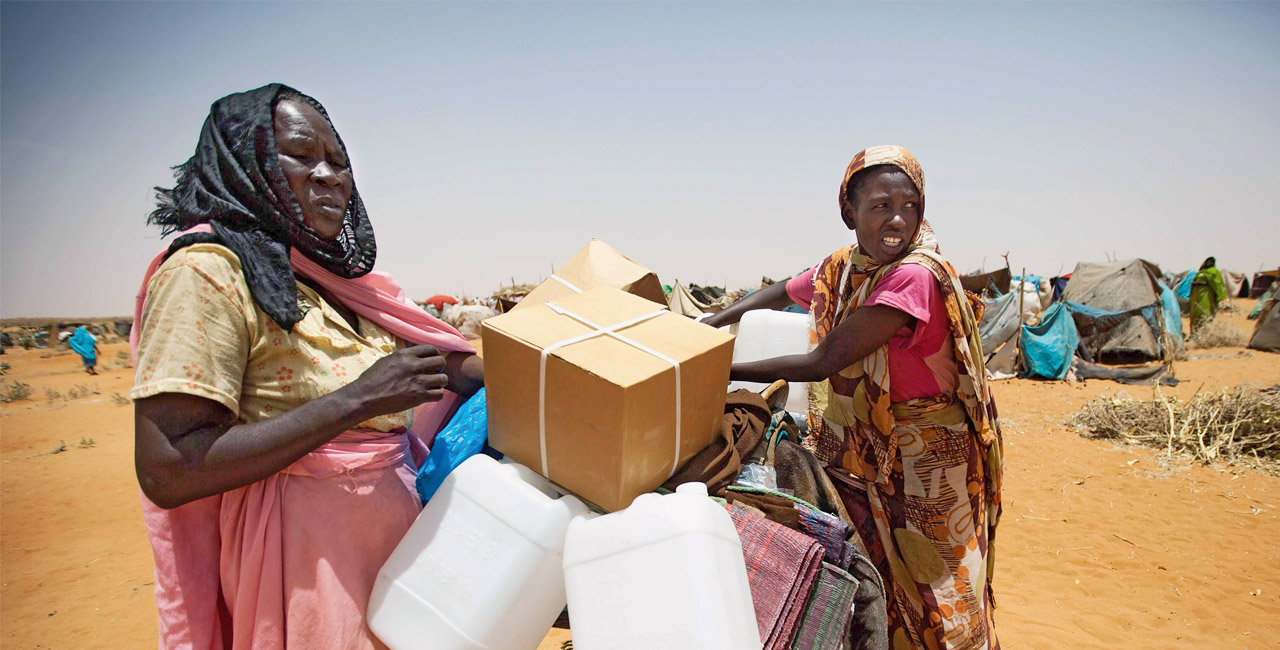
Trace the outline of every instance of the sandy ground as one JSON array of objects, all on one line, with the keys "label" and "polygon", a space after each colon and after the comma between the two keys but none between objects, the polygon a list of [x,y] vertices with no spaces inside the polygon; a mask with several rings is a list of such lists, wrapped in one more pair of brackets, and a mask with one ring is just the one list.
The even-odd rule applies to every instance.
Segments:
[{"label": "sandy ground", "polygon": [[[997,628],[1006,648],[1277,648],[1280,640],[1280,478],[1245,469],[1213,468],[1166,461],[1155,451],[1080,438],[1063,423],[1088,400],[1103,395],[1150,396],[1154,389],[1094,380],[1079,385],[1013,380],[996,383],[995,391],[1006,432],[1006,507],[996,546]],[[133,373],[118,356],[125,344],[103,345],[107,370],[95,378],[82,373],[78,357],[69,351],[11,350],[0,358],[11,366],[4,385],[20,380],[35,387],[31,399],[3,405],[0,409],[0,643],[4,648],[147,648],[156,646],[151,553],[141,524],[132,459],[132,407],[112,397],[127,395]],[[1185,397],[1247,382],[1280,384],[1280,355],[1228,348],[1193,352],[1202,357],[1177,364],[1181,384],[1164,392]],[[552,629],[540,649],[557,649],[569,632]],[[1241,312],[1225,316],[1244,329],[1252,327]],[[86,395],[68,399],[71,389]],[[1237,303],[1246,311],[1253,301]]]}]

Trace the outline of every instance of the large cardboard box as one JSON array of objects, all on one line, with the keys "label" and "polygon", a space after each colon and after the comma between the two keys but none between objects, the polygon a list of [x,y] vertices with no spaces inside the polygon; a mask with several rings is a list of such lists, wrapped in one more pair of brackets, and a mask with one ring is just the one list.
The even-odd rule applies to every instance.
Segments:
[{"label": "large cardboard box", "polygon": [[[720,429],[734,342],[730,334],[674,314],[649,301],[613,288],[597,288],[485,320],[482,327],[488,407],[489,442],[493,447],[609,512],[627,507],[634,497],[657,488],[677,469],[710,442]],[[626,323],[612,336],[598,330]]]},{"label": "large cardboard box", "polygon": [[509,310],[513,312],[578,293],[575,289],[583,291],[600,287],[614,287],[665,306],[667,302],[660,280],[655,273],[633,261],[607,244],[597,239],[593,239],[565,264],[555,270],[554,276],[544,281]]}]

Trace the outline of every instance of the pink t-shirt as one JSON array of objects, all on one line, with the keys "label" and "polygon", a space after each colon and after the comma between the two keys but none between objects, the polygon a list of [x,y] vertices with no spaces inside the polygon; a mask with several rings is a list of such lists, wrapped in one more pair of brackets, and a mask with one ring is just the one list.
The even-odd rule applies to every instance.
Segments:
[{"label": "pink t-shirt", "polygon": [[814,276],[821,263],[796,276],[786,282],[786,292],[791,300],[806,310],[810,310],[814,292]]},{"label": "pink t-shirt", "polygon": [[[885,273],[862,306],[883,305],[898,309],[914,319],[893,336],[888,345],[890,380],[890,399],[895,402],[953,392],[958,382],[958,374],[945,304],[937,281],[929,270],[921,264],[905,263]],[[808,310],[812,302],[815,267],[791,279],[786,286],[789,298]]]}]

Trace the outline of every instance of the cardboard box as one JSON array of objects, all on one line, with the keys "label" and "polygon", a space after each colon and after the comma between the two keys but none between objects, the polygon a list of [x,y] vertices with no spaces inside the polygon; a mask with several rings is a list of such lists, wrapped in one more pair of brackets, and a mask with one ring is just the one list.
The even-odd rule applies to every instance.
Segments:
[{"label": "cardboard box", "polygon": [[[488,407],[489,442],[493,447],[608,512],[626,508],[635,496],[655,489],[717,435],[721,424],[734,342],[730,334],[674,314],[649,301],[613,288],[598,288],[485,320],[482,328]],[[617,330],[618,335],[660,353],[679,364],[680,386],[678,400],[674,364],[604,333],[575,340],[598,330],[556,310],[562,309],[605,328],[659,312],[654,316]],[[545,390],[545,466],[540,425],[540,382]],[[543,349],[548,349],[544,377],[541,367]],[[676,442],[677,403],[680,424],[678,449]]]},{"label": "cardboard box", "polygon": [[[554,275],[583,291],[600,287],[613,287],[657,303],[665,307],[667,302],[661,283],[656,274],[633,261],[607,244],[597,239],[593,239],[565,264],[556,270]],[[553,277],[544,281],[509,310],[513,312],[578,293],[571,287]]]}]

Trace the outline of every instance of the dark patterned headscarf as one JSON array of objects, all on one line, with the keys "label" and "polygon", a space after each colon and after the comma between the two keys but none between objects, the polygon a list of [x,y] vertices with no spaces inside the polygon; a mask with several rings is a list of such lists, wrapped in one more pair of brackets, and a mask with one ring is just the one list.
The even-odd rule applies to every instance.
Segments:
[{"label": "dark patterned headscarf", "polygon": [[295,275],[289,260],[290,248],[295,248],[327,270],[346,279],[363,276],[373,269],[376,253],[375,237],[358,190],[353,186],[340,235],[330,240],[304,224],[301,207],[278,163],[274,129],[274,108],[281,99],[296,99],[312,105],[333,126],[324,108],[314,99],[282,84],[272,84],[250,91],[229,95],[214,102],[202,129],[194,156],[175,169],[176,186],[172,189],[156,188],[158,204],[147,223],[161,226],[164,235],[209,223],[214,233],[191,233],[179,237],[170,245],[171,252],[197,242],[212,242],[228,247],[239,257],[246,282],[256,304],[287,332],[303,317],[298,305]]}]

